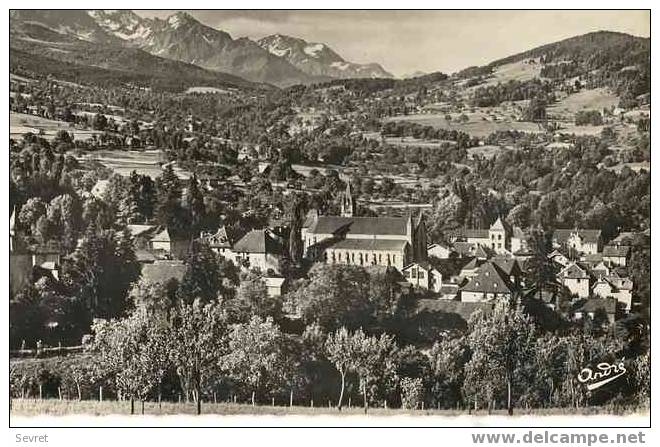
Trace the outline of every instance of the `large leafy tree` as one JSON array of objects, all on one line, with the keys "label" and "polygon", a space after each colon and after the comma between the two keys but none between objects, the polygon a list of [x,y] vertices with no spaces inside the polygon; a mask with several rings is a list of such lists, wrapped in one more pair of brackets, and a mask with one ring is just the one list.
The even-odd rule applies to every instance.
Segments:
[{"label": "large leafy tree", "polygon": [[530,318],[522,312],[520,306],[512,307],[507,303],[499,303],[490,315],[486,315],[479,311],[470,320],[468,344],[473,355],[465,368],[465,379],[464,388],[466,395],[475,399],[481,398],[490,404],[494,399],[506,402],[509,414],[513,414],[514,394],[526,385],[523,370],[533,359],[535,346],[535,328]]},{"label": "large leafy tree", "polygon": [[288,378],[296,367],[295,360],[284,355],[284,338],[279,329],[270,317],[263,319],[254,315],[247,323],[234,324],[229,335],[229,353],[223,357],[222,362],[231,376],[244,385],[250,390],[252,405],[256,403],[257,393],[276,390],[286,383]]},{"label": "large leafy tree", "polygon": [[201,414],[201,394],[211,380],[223,371],[222,359],[228,352],[227,347],[229,327],[226,314],[217,302],[204,303],[199,299],[190,304],[183,304],[177,308],[170,318],[169,359],[178,376],[181,388],[187,401],[193,399],[197,404],[197,412]]},{"label": "large leafy tree", "polygon": [[98,230],[92,225],[85,235],[80,245],[68,261],[63,265],[62,280],[70,296],[74,296],[92,310],[93,316],[103,318],[114,318],[124,315],[129,306],[127,295],[131,284],[139,278],[140,268],[133,251],[130,235],[126,230],[120,233],[110,230]]}]

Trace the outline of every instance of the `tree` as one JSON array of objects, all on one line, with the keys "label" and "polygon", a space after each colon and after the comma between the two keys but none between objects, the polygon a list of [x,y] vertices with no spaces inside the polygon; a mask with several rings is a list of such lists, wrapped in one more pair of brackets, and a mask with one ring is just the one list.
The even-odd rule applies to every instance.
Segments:
[{"label": "tree", "polygon": [[340,327],[345,326],[350,329],[355,329],[368,323],[371,318],[372,310],[368,292],[369,276],[364,268],[351,265],[332,265],[318,264],[311,268],[308,274],[309,280],[305,280],[296,290],[287,295],[287,304],[288,308],[300,313],[304,322],[308,324],[317,322],[326,330],[332,331]]},{"label": "tree", "polygon": [[182,186],[180,180],[174,171],[171,162],[164,167],[162,175],[156,181],[157,194],[156,199],[156,215],[158,222],[177,234],[182,235],[190,234],[190,229],[181,202]]},{"label": "tree", "polygon": [[532,228],[527,236],[527,242],[528,248],[532,254],[531,258],[527,261],[527,276],[531,281],[534,286],[538,299],[542,299],[542,295],[544,291],[553,290],[558,290],[558,285],[556,281],[552,260],[548,258],[552,245],[551,237],[549,233],[545,233],[541,228]]},{"label": "tree", "polygon": [[394,375],[395,369],[393,363],[396,357],[396,348],[392,336],[383,333],[380,337],[368,337],[360,328],[351,334],[346,328],[342,327],[334,333],[329,334],[325,343],[326,356],[335,366],[341,375],[341,387],[337,407],[341,410],[345,386],[346,375],[350,370],[358,373],[363,396],[365,414],[368,408],[368,397],[371,385],[377,383],[381,386]]},{"label": "tree", "polygon": [[222,359],[226,369],[237,380],[246,385],[251,392],[251,401],[254,406],[256,402],[256,394],[264,390],[273,390],[282,384],[287,376],[287,369],[294,366],[285,359],[282,350],[283,337],[278,328],[270,317],[263,319],[258,316],[254,316],[246,323],[234,324],[229,335],[229,352]]},{"label": "tree", "polygon": [[289,255],[291,259],[297,266],[301,264],[303,252],[301,232],[301,228],[303,223],[304,205],[303,199],[296,194],[292,202],[290,212],[289,211],[290,219],[289,246]]},{"label": "tree", "polygon": [[241,314],[248,317],[240,318],[247,320],[252,314],[264,318],[268,317],[279,318],[281,314],[281,301],[277,298],[269,296],[266,284],[261,275],[251,272],[243,277],[238,288],[236,295],[236,300]]},{"label": "tree", "polygon": [[46,214],[46,205],[42,199],[38,197],[34,197],[29,199],[21,208],[18,217],[19,222],[24,226],[22,227],[29,229],[32,234],[36,234],[37,223],[38,219]]},{"label": "tree", "polygon": [[218,262],[214,253],[207,244],[199,241],[194,241],[191,245],[191,249],[188,257],[186,261],[186,270],[182,279],[177,295],[180,301],[184,303],[189,304],[198,299],[205,303],[215,300],[224,290],[219,270]]},{"label": "tree", "polygon": [[471,395],[475,400],[479,397],[485,398],[489,404],[495,399],[504,397],[509,415],[513,414],[514,392],[525,385],[525,378],[521,371],[533,360],[535,341],[535,327],[530,318],[523,313],[520,307],[512,307],[506,303],[498,303],[490,315],[486,315],[479,311],[470,318],[469,326],[468,344],[472,353],[472,357],[465,367],[466,377],[464,387],[466,395]]},{"label": "tree", "polygon": [[206,214],[206,210],[202,193],[199,186],[199,182],[194,174],[189,181],[186,193],[186,203],[190,216],[192,233],[196,234],[199,232],[201,224],[204,222]]},{"label": "tree", "polygon": [[191,304],[183,304],[177,308],[170,318],[170,333],[169,358],[179,378],[180,385],[186,400],[193,399],[197,404],[197,413],[201,414],[201,393],[207,383],[224,370],[222,361],[227,352],[228,330],[227,317],[220,304],[214,301],[205,304],[198,299]]},{"label": "tree", "polygon": [[131,284],[139,277],[140,267],[135,256],[128,231],[118,233],[112,230],[97,230],[92,226],[84,236],[80,245],[71,257],[70,261],[63,265],[62,280],[67,289],[70,296],[74,296],[92,310],[94,316],[101,318],[115,318],[124,314],[129,306],[127,295]]},{"label": "tree", "polygon": [[335,332],[328,335],[324,345],[327,357],[333,364],[339,373],[341,378],[341,385],[339,397],[337,403],[338,410],[341,411],[343,403],[343,398],[345,390],[347,373],[355,367],[355,355],[353,351],[353,336],[343,327]]},{"label": "tree", "polygon": [[144,401],[157,385],[161,383],[169,364],[167,351],[170,347],[167,328],[164,321],[151,318],[144,312],[135,312],[126,318],[119,320],[97,320],[92,327],[94,338],[91,350],[98,354],[97,359],[101,370],[110,375],[114,375],[116,389],[123,398],[131,398],[131,414],[134,413],[133,399]]}]

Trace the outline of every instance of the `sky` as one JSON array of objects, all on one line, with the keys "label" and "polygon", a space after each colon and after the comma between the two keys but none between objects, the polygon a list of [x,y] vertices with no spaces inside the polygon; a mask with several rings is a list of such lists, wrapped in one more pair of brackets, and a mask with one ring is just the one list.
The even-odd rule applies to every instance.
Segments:
[{"label": "sky", "polygon": [[[494,60],[566,38],[599,30],[617,31],[644,37],[650,37],[650,13],[646,11],[433,11],[311,11],[281,10],[277,11],[259,10],[193,10],[188,12],[202,23],[228,32],[233,38],[244,37],[255,39],[278,33],[327,44],[348,61],[360,63],[377,62],[397,77],[418,71],[427,72],[441,71],[451,73],[469,66],[486,64]],[[151,10],[135,12],[144,17],[167,17],[174,11]]]}]

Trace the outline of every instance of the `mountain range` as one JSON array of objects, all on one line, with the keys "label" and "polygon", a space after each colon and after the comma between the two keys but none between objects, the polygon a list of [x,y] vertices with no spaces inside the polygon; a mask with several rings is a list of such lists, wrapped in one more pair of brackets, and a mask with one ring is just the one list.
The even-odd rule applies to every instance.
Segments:
[{"label": "mountain range", "polygon": [[[123,68],[109,57],[103,57],[104,53],[117,54],[119,48],[131,52],[139,60],[158,65],[151,56],[196,66],[209,71],[236,76],[252,82],[272,84],[280,87],[326,81],[336,78],[373,77],[393,77],[378,64],[358,64],[346,61],[328,46],[321,43],[308,43],[298,38],[278,35],[268,36],[256,42],[246,38],[233,39],[228,33],[203,24],[185,12],[178,12],[165,19],[141,17],[129,10],[12,10],[10,17],[11,47],[28,52],[73,63],[82,62],[113,69]],[[91,60],[88,54],[92,48],[99,60]],[[184,70],[183,66],[171,66],[179,71]],[[230,83],[232,78],[224,78]]]}]

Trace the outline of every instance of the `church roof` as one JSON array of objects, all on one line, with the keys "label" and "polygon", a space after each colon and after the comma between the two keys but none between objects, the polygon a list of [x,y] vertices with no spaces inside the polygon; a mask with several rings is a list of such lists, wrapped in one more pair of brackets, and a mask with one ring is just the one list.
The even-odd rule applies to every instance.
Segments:
[{"label": "church roof", "polygon": [[346,237],[350,237],[350,235],[406,235],[408,220],[405,218],[381,217],[352,217],[330,216],[320,216],[312,225],[308,231],[313,234],[329,234],[346,233]]},{"label": "church roof", "polygon": [[394,251],[403,250],[408,242],[404,240],[362,239],[344,239],[331,245],[330,248],[337,249],[355,250],[376,251]]}]

